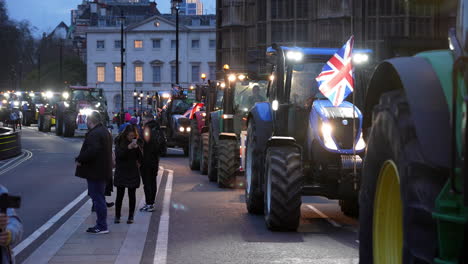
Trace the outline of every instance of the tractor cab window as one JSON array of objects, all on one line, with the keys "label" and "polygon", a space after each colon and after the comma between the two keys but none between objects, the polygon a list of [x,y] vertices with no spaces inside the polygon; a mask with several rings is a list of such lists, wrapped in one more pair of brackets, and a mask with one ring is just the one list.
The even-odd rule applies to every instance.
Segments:
[{"label": "tractor cab window", "polygon": [[222,109],[223,105],[224,92],[222,90],[218,90],[217,92],[215,105],[214,110],[217,110]]},{"label": "tractor cab window", "polygon": [[267,81],[251,81],[241,82],[237,82],[235,88],[235,96],[234,94],[235,105],[237,109],[247,112],[258,102],[262,102],[266,101]]},{"label": "tractor cab window", "polygon": [[315,79],[320,73],[324,65],[324,62],[310,62],[312,63],[298,64],[294,65],[292,70],[290,100],[292,104],[296,105],[296,107],[307,108],[311,106],[311,102],[316,98],[322,98],[323,96],[319,90],[317,81]]},{"label": "tractor cab window", "polygon": [[183,100],[179,99],[176,99],[172,101],[172,103],[171,112],[174,114],[184,114],[191,106],[190,104]]},{"label": "tractor cab window", "polygon": [[99,93],[98,91],[84,90],[73,90],[72,93],[72,100],[81,101],[97,101],[98,99]]}]

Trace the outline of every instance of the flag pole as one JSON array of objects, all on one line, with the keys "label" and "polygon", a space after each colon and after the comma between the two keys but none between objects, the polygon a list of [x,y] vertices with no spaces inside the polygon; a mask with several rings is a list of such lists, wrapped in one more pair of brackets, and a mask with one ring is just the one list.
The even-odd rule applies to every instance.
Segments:
[{"label": "flag pole", "polygon": [[[353,107],[353,174],[355,178],[354,179],[356,179],[357,173],[357,168],[356,149],[356,139],[357,135],[356,126],[356,108],[355,104],[357,91],[356,92],[357,85],[355,85],[355,83],[353,83],[353,97],[352,101]],[[356,180],[354,180],[354,190],[357,190],[357,184]],[[353,71],[353,82],[354,82],[355,82],[354,77],[355,76],[354,71],[354,67],[352,67]],[[354,48],[354,36],[352,36],[353,40],[353,50]],[[352,56],[352,52],[351,55],[351,60],[353,59]]]}]

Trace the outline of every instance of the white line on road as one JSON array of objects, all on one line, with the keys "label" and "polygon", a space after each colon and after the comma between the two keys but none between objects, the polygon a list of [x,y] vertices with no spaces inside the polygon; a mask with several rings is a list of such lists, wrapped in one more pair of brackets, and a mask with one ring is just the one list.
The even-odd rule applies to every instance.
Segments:
[{"label": "white line on road", "polygon": [[33,153],[27,150],[23,150],[23,154],[19,156],[21,157],[20,158],[16,158],[12,163],[9,162],[2,166],[2,170],[0,171],[0,175],[1,175],[15,168],[24,162],[30,159],[33,155]]},{"label": "white line on road", "polygon": [[43,233],[47,231],[58,221],[77,204],[84,199],[88,192],[87,190],[86,190],[54,216],[38,229],[27,238],[24,240],[13,249],[14,253],[15,256],[19,254],[27,247],[40,237]]},{"label": "white line on road", "polygon": [[335,227],[339,228],[343,227],[342,226],[332,219],[330,218],[319,210],[313,206],[311,205],[307,205],[307,207],[308,207],[320,216],[326,220],[332,225]]},{"label": "white line on road", "polygon": [[160,219],[160,223],[159,223],[157,239],[155,253],[153,263],[162,264],[166,264],[167,262],[168,241],[169,229],[169,222],[170,214],[169,216],[170,208],[170,203],[172,191],[173,174],[173,170],[168,170],[168,175],[165,190],[163,204],[163,210]]},{"label": "white line on road", "polygon": [[[131,225],[128,230],[124,241],[122,246],[116,259],[115,264],[140,263],[143,253],[145,243],[147,236],[151,218],[152,214],[147,212],[142,212],[138,211],[135,215],[135,220],[136,224]],[[162,166],[158,172],[157,178],[158,186],[161,181],[163,175],[164,169]],[[140,209],[145,203],[145,195],[143,195],[141,199],[139,205]],[[158,188],[157,193],[158,193],[160,188]]]},{"label": "white line on road", "polygon": [[167,148],[174,151],[183,152],[183,150],[182,149],[172,148]]}]

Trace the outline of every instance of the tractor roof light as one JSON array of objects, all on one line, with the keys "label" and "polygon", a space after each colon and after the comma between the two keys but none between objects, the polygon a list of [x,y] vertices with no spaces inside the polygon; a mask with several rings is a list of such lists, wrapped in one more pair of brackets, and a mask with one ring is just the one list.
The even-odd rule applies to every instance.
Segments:
[{"label": "tractor roof light", "polygon": [[17,96],[21,96],[22,93],[18,91],[19,92],[15,92],[16,97]]},{"label": "tractor roof light", "polygon": [[232,74],[228,76],[228,80],[231,82],[234,82],[236,80],[236,76],[233,74]]},{"label": "tractor roof light", "polygon": [[298,62],[302,61],[303,57],[304,56],[302,52],[296,51],[288,51],[286,55],[287,59],[291,61]]},{"label": "tractor roof light", "polygon": [[165,99],[166,99],[170,98],[170,94],[168,93],[164,93],[160,96]]},{"label": "tractor roof light", "polygon": [[206,74],[204,73],[201,74],[201,79],[204,80],[207,78]]},{"label": "tractor roof light", "polygon": [[36,95],[32,92],[30,93],[29,94],[30,97],[34,97]]},{"label": "tractor roof light", "polygon": [[223,71],[224,69],[225,71],[230,69],[230,66],[227,64],[226,63],[223,67]]},{"label": "tractor roof light", "polygon": [[357,64],[363,64],[368,62],[369,58],[370,57],[366,54],[362,53],[357,53],[353,55],[353,62]]},{"label": "tractor roof light", "polygon": [[225,88],[226,86],[226,85],[223,81],[220,85],[221,88]]},{"label": "tractor roof light", "polygon": [[70,96],[70,94],[68,92],[64,92],[62,95],[62,96],[66,101]]},{"label": "tractor roof light", "polygon": [[244,74],[240,74],[238,77],[238,78],[240,81],[244,81],[246,77]]},{"label": "tractor roof light", "polygon": [[272,103],[272,109],[273,111],[277,111],[279,107],[279,103],[278,100],[273,100]]}]

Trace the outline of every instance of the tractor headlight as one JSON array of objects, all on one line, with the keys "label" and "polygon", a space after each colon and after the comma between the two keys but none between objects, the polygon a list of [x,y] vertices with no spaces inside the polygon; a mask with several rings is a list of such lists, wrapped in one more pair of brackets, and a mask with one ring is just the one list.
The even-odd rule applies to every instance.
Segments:
[{"label": "tractor headlight", "polygon": [[287,59],[293,61],[298,62],[302,61],[303,57],[304,56],[302,52],[296,51],[288,51],[286,55]]},{"label": "tractor headlight", "polygon": [[7,104],[9,102],[5,99],[3,100],[2,101],[3,104]]},{"label": "tractor headlight", "polygon": [[45,94],[45,96],[47,99],[51,99],[53,97],[53,93],[51,91],[47,91]]},{"label": "tractor headlight", "polygon": [[188,132],[192,131],[191,130],[191,127],[187,127],[186,130]]},{"label": "tractor headlight", "polygon": [[329,149],[336,150],[338,149],[336,144],[333,139],[332,136],[333,129],[331,125],[326,123],[323,123],[321,129],[324,143],[325,147]]},{"label": "tractor headlight", "polygon": [[69,98],[70,94],[68,92],[64,92],[62,95],[62,97],[66,100]]},{"label": "tractor headlight", "polygon": [[277,100],[273,100],[275,101],[272,101],[272,109],[273,111],[277,111],[279,107],[279,102]]},{"label": "tractor headlight", "polygon": [[64,106],[67,108],[70,106],[69,103],[65,102],[64,101]]},{"label": "tractor headlight", "polygon": [[95,106],[96,108],[100,107],[101,103],[99,101]]},{"label": "tractor headlight", "polygon": [[80,112],[81,115],[84,115],[89,116],[93,111],[92,109],[86,108],[85,109],[81,109]]},{"label": "tractor headlight", "polygon": [[353,62],[357,64],[362,64],[368,62],[369,58],[370,57],[366,54],[362,53],[357,53],[353,55]]},{"label": "tractor headlight", "polygon": [[363,138],[362,133],[361,134],[361,135],[357,143],[355,148],[356,148],[357,151],[363,150],[366,146],[366,144]]},{"label": "tractor headlight", "polygon": [[180,127],[179,130],[180,132],[184,132],[185,130],[185,128],[184,127]]},{"label": "tractor headlight", "polygon": [[19,106],[20,104],[20,102],[19,101],[15,101],[13,102],[14,106]]}]

